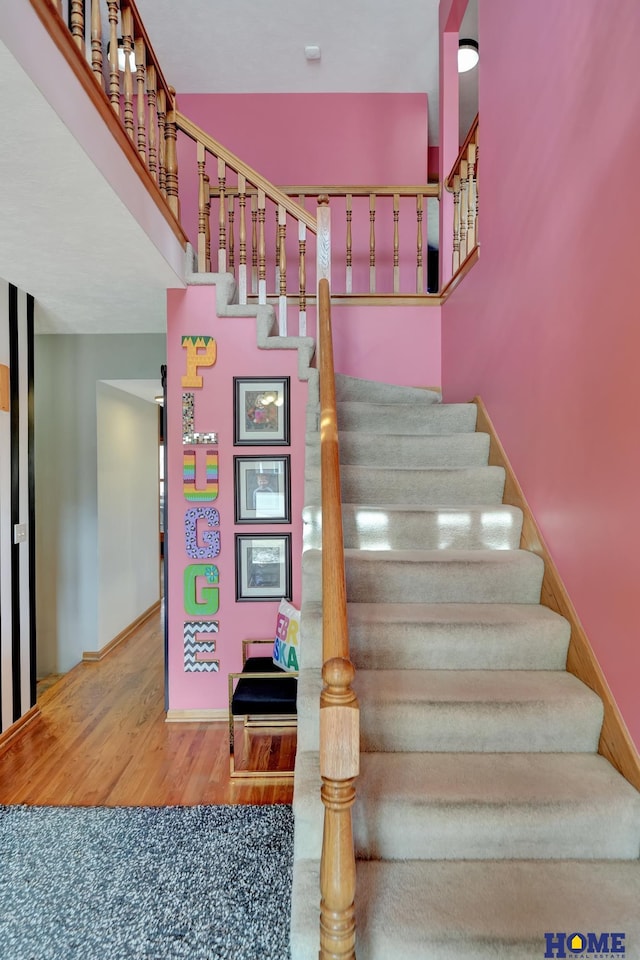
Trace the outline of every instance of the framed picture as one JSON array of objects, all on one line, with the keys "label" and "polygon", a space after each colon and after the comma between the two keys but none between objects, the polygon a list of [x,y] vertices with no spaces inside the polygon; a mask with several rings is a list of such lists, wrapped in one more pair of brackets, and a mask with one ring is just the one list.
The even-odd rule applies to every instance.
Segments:
[{"label": "framed picture", "polygon": [[288,446],[290,417],[289,402],[290,377],[252,379],[234,377],[234,446],[251,445],[256,446],[273,445]]},{"label": "framed picture", "polygon": [[274,456],[234,456],[235,523],[239,524],[246,523],[291,523],[290,459],[290,455]]},{"label": "framed picture", "polygon": [[259,534],[236,534],[236,601],[270,601],[284,598],[291,599],[291,533],[281,535]]}]

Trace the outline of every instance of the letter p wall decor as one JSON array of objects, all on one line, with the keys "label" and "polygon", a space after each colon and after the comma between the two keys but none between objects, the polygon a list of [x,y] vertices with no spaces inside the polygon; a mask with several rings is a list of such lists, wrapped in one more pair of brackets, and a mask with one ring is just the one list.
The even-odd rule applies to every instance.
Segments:
[{"label": "letter p wall decor", "polygon": [[182,378],[181,383],[183,388],[200,388],[203,384],[203,377],[198,372],[198,368],[211,366],[215,364],[217,356],[217,347],[215,339],[209,336],[182,336],[182,347],[187,350],[186,373]]}]

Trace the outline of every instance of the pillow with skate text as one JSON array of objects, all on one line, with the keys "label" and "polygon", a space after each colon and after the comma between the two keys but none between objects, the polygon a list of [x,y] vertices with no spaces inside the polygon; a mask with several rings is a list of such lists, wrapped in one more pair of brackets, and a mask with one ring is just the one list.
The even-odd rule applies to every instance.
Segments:
[{"label": "pillow with skate text", "polygon": [[286,672],[299,671],[299,639],[300,611],[287,601],[282,599],[279,606],[276,625],[276,632],[273,650],[273,662]]}]

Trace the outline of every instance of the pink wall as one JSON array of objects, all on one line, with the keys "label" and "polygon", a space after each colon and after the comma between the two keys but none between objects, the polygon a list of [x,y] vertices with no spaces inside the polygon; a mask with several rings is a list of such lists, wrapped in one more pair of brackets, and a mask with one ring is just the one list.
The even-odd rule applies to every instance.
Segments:
[{"label": "pink wall", "polygon": [[640,150],[640,97],[634,43],[640,32],[640,6],[636,0],[620,0],[615,11],[598,0],[550,0],[514,5],[511,0],[480,4],[480,124],[481,128],[480,261],[443,308],[442,351],[445,400],[464,400],[479,392],[485,401],[636,743],[640,745],[640,648],[638,630],[640,444],[638,440],[637,358],[640,352],[637,228],[640,200],[631,172]]},{"label": "pink wall", "polygon": [[[235,533],[292,533],[293,579],[293,604],[300,606],[301,513],[303,504],[304,438],[307,385],[297,378],[297,350],[257,350],[254,318],[216,318],[216,288],[207,286],[168,291],[168,394],[169,588],[169,710],[225,709],[227,702],[227,674],[241,667],[241,642],[244,638],[275,636],[277,601],[235,602]],[[202,433],[218,432],[219,492],[214,502],[200,504],[218,509],[220,516],[220,553],[215,559],[204,561],[190,559],[185,550],[185,511],[199,505],[186,501],[183,493],[182,390],[195,393],[195,430]],[[267,376],[290,377],[291,397],[291,446],[233,447],[233,376],[254,377]],[[233,456],[260,454],[267,456],[291,454],[292,524],[235,525]],[[186,673],[184,667],[183,645],[184,621],[199,619],[186,613],[183,583],[185,567],[198,561],[217,565],[219,572],[219,612],[202,616],[203,620],[219,621],[215,655],[220,661],[220,672]],[[217,344],[216,364],[198,369],[204,380],[201,388],[182,387],[181,378],[186,372],[186,353],[180,338],[195,335],[215,337]],[[197,485],[204,485],[204,471],[197,466]],[[198,583],[198,599],[207,582],[200,576]]]},{"label": "pink wall", "polygon": [[196,94],[178,93],[179,110],[274,183],[285,184],[424,182],[427,174],[427,100],[425,94]]},{"label": "pink wall", "polygon": [[[352,306],[334,306],[332,310],[335,368],[337,372],[390,383],[414,386],[440,386],[441,378],[440,307],[406,307],[396,308]],[[402,331],[402,342],[398,343],[398,330],[400,324]]]},{"label": "pink wall", "polygon": [[[178,94],[179,110],[276,184],[425,183],[427,178],[427,100],[425,94],[268,94],[240,95]],[[340,372],[393,382],[433,386],[440,385],[440,307],[384,308],[334,308],[336,367]],[[194,146],[183,137],[179,139],[182,218],[194,240],[197,228],[197,184]],[[368,200],[363,218],[354,201],[354,290],[368,290],[369,256]],[[406,292],[415,291],[415,209],[401,212],[401,281]],[[336,293],[344,291],[344,212],[341,218],[336,201],[332,227],[334,254],[331,289]],[[381,260],[384,247],[393,243],[392,201],[379,203],[377,222],[377,249]],[[381,268],[377,273],[378,293],[393,290],[392,271]],[[314,238],[308,238],[308,290],[314,287]],[[295,316],[291,310],[289,333],[297,332]],[[313,307],[309,312],[309,333],[314,334]],[[275,235],[274,225],[267,221],[266,237]],[[297,250],[288,254],[289,264],[297,264]],[[403,338],[397,337],[398,322],[403,324]],[[426,231],[423,251],[426,265]]]}]

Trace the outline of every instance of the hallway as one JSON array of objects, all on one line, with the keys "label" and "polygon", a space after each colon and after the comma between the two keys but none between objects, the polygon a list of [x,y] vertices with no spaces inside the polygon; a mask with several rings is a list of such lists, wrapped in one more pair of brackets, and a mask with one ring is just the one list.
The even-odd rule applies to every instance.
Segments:
[{"label": "hallway", "polygon": [[[38,698],[41,714],[0,753],[0,803],[66,806],[163,806],[167,805],[291,803],[292,781],[230,781],[226,723],[166,723],[164,717],[163,639],[161,614],[157,612],[101,662],[79,664]],[[291,761],[290,752],[295,750],[295,733],[277,734],[280,750],[276,749],[272,761],[286,767]],[[255,738],[261,755],[253,758],[262,768],[271,751],[271,737],[268,731]]]}]

